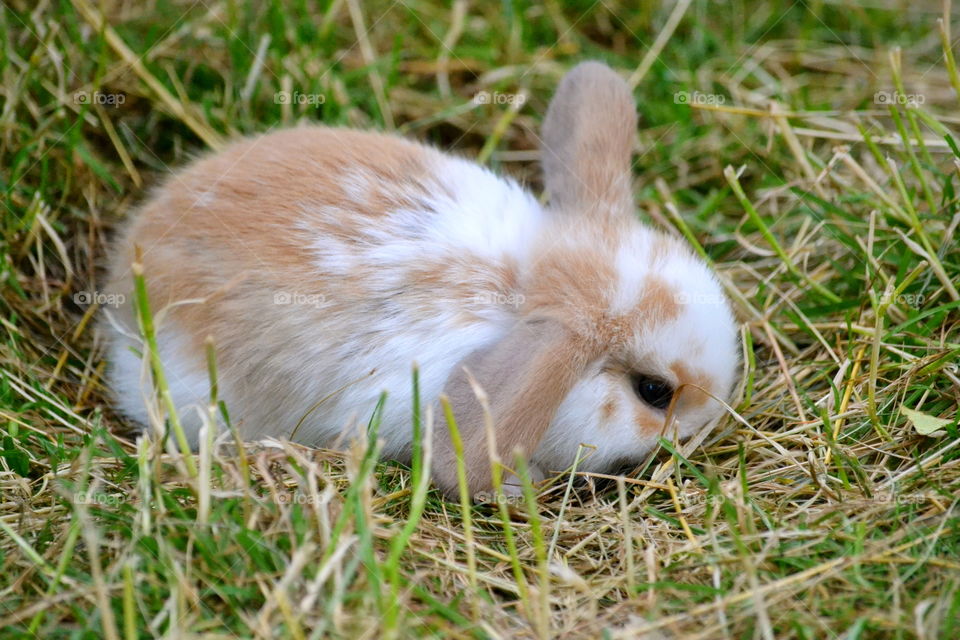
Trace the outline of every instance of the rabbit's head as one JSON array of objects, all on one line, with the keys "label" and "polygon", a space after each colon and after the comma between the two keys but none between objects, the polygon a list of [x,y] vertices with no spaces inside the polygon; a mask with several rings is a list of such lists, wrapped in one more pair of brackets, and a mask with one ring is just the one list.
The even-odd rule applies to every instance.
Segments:
[{"label": "rabbit's head", "polygon": [[[510,467],[518,451],[530,461],[533,473],[564,470],[573,463],[580,443],[586,445],[580,469],[601,471],[642,460],[661,436],[685,438],[717,420],[733,389],[738,365],[738,330],[729,303],[712,271],[683,242],[643,225],[636,216],[631,187],[631,156],[636,128],[635,108],[629,87],[606,65],[588,61],[565,75],[550,105],[543,127],[542,162],[550,200],[548,229],[535,241],[521,275],[522,304],[516,324],[496,343],[459,363],[445,386],[462,437],[469,490],[474,493],[491,488],[488,429],[492,431],[498,456]],[[456,464],[449,438],[440,436],[434,471],[439,486],[450,496],[457,492]],[[482,388],[483,403],[474,391]]]}]

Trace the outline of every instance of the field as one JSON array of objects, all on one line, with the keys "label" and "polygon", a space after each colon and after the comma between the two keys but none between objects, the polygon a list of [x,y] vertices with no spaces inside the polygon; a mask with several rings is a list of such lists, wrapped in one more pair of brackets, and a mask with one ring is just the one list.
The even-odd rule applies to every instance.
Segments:
[{"label": "field", "polygon": [[[960,114],[960,74],[955,63],[960,15],[947,1],[847,0],[623,2],[616,0],[466,2],[325,0],[319,2],[5,0],[0,11],[0,175],[3,191],[0,246],[0,638],[525,638],[960,638]],[[742,378],[730,410],[710,435],[683,444],[665,440],[645,464],[625,477],[561,476],[510,505],[445,502],[414,469],[374,458],[375,441],[340,453],[275,442],[224,445],[182,458],[153,440],[132,441],[109,404],[96,319],[114,301],[102,293],[103,259],[113,231],[166,173],[231,138],[306,121],[395,131],[474,159],[541,191],[536,135],[550,96],[564,71],[587,58],[606,61],[632,83],[640,117],[634,178],[638,216],[689,241],[714,264],[742,322]]]}]

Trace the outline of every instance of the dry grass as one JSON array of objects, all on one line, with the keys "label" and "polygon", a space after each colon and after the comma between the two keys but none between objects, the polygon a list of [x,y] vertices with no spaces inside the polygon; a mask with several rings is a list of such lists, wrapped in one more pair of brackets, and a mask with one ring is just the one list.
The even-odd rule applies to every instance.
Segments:
[{"label": "dry grass", "polygon": [[[956,69],[942,47],[939,5],[916,1],[902,10],[837,1],[796,5],[688,2],[635,10],[615,2],[502,4],[333,2],[319,9],[276,4],[12,2],[0,9],[0,153],[4,171],[0,408],[0,634],[4,637],[353,637],[960,638],[960,434],[957,429],[960,283]],[[535,132],[551,89],[566,66],[587,57],[603,57],[637,83],[641,116],[636,192],[641,209],[655,224],[687,236],[716,263],[744,322],[744,379],[729,417],[704,441],[664,447],[626,478],[559,478],[533,501],[465,509],[420,490],[407,469],[374,461],[362,444],[344,455],[277,442],[224,447],[197,456],[198,479],[152,442],[132,443],[109,433],[123,427],[108,407],[92,320],[98,309],[76,294],[97,291],[98,265],[111,229],[167,168],[229,137],[305,120],[396,129],[479,158],[538,187]],[[920,435],[902,413],[903,407],[948,421],[935,436]],[[531,96],[520,108],[471,101],[479,90]],[[273,101],[277,90],[324,95],[322,108]],[[877,92],[918,96],[919,108],[883,100]],[[95,104],[97,91],[124,98],[121,105]]]}]

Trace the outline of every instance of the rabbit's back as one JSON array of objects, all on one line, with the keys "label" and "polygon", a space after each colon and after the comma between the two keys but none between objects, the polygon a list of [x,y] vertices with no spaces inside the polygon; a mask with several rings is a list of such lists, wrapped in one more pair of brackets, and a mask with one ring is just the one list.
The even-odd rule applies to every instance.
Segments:
[{"label": "rabbit's back", "polygon": [[[158,312],[161,353],[177,406],[204,405],[209,393],[204,357],[204,339],[212,335],[219,363],[221,394],[245,435],[288,435],[308,408],[332,394],[300,427],[296,440],[328,446],[356,411],[372,409],[382,389],[391,394],[383,420],[388,452],[400,456],[409,440],[410,366],[420,364],[422,394],[431,401],[438,395],[454,363],[497,338],[509,326],[522,299],[517,276],[527,248],[542,224],[542,209],[524,189],[472,163],[398,137],[341,129],[302,127],[241,141],[174,174],[148,201],[122,237],[111,267],[111,289],[125,294],[127,303],[114,314],[119,324],[135,335],[130,267],[138,246],[154,312]],[[148,422],[139,391],[141,362],[128,348],[137,344],[110,325],[111,382],[122,410],[143,423]],[[185,419],[192,440],[200,423],[190,411]]]}]

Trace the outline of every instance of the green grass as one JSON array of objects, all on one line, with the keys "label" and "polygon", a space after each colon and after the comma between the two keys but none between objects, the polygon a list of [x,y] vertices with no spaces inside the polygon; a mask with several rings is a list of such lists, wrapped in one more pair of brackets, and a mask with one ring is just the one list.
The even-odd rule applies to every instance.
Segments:
[{"label": "green grass", "polygon": [[[949,47],[960,34],[960,15],[944,21],[955,33],[940,33],[940,3],[692,1],[666,33],[675,4],[604,2],[397,3],[323,2],[102,3],[62,0],[50,3],[5,2],[0,9],[0,248],[0,638],[254,637],[409,637],[932,638],[960,638],[960,302],[959,79]],[[443,501],[423,483],[428,454],[409,469],[376,460],[377,413],[370,417],[369,440],[344,453],[293,446],[232,445],[186,458],[114,434],[121,424],[107,402],[93,306],[78,293],[98,291],[109,233],[165,173],[232,137],[306,121],[397,131],[485,162],[540,189],[536,133],[551,92],[565,69],[589,57],[604,60],[635,82],[640,118],[634,187],[641,216],[688,239],[716,266],[744,324],[744,379],[732,411],[705,441],[664,446],[624,480],[559,478],[536,497],[496,508]],[[949,420],[940,438],[917,434],[902,407]],[[480,92],[528,96],[522,105],[474,102]],[[279,91],[324,97],[320,105],[277,102]],[[411,415],[411,428],[430,429],[441,406]],[[876,97],[917,95],[918,109]],[[643,60],[661,33],[662,50]]]}]

